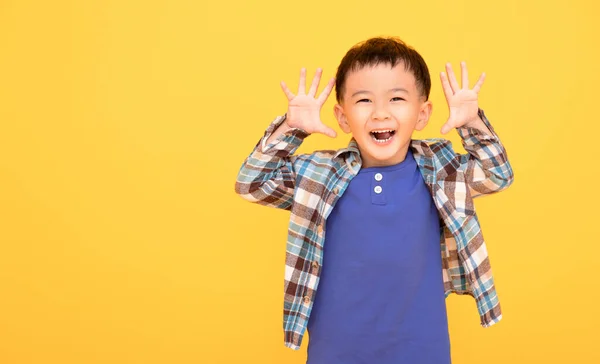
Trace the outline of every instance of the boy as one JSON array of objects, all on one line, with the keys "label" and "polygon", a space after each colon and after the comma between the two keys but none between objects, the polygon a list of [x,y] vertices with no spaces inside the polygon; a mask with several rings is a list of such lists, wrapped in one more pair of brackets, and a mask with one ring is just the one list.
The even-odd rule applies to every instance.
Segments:
[{"label": "boy", "polygon": [[[473,203],[473,197],[502,191],[513,182],[513,174],[505,150],[493,128],[478,105],[478,94],[486,74],[469,90],[466,64],[462,62],[462,87],[458,84],[449,63],[440,75],[450,114],[441,131],[445,133],[456,127],[468,154],[456,154],[447,139],[412,140],[412,132],[426,127],[432,110],[432,103],[428,100],[431,83],[426,63],[418,53],[398,38],[372,38],[351,48],[343,58],[337,72],[319,96],[315,98],[322,71],[318,69],[308,93],[305,93],[305,68],[301,72],[298,92],[295,96],[282,81],[281,86],[289,101],[287,113],[275,119],[240,169],[236,183],[236,192],[249,201],[291,211],[286,252],[284,310],[285,346],[298,350],[306,329],[309,333],[308,364],[389,363],[451,363],[445,300],[450,293],[469,294],[475,298],[482,326],[488,327],[502,319],[485,244]],[[292,155],[308,135],[318,132],[335,138],[336,132],[320,122],[320,110],[333,88],[335,80],[337,102],[334,113],[341,129],[352,136],[347,148]]]}]

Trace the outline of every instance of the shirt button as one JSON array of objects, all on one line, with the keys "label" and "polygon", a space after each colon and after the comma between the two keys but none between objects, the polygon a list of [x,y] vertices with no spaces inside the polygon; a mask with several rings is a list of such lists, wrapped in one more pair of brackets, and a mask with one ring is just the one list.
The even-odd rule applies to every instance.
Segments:
[{"label": "shirt button", "polygon": [[376,173],[374,177],[376,181],[381,181],[383,177],[381,173]]},{"label": "shirt button", "polygon": [[319,265],[318,265],[317,261],[313,261],[312,264],[313,269],[318,269]]},{"label": "shirt button", "polygon": [[333,189],[333,193],[337,195],[339,191],[339,189],[340,188],[336,187]]},{"label": "shirt button", "polygon": [[380,194],[382,191],[382,187],[380,186],[375,186],[374,191],[375,193]]},{"label": "shirt button", "polygon": [[304,296],[304,302],[306,303],[310,303],[310,298],[307,294],[307,296]]},{"label": "shirt button", "polygon": [[323,228],[322,225],[319,225],[317,229],[317,230],[320,236],[323,232]]}]

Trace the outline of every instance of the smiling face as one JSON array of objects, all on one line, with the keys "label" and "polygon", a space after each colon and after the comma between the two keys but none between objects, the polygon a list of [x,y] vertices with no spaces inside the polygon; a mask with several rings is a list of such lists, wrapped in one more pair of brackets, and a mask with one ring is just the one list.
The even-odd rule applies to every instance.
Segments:
[{"label": "smiling face", "polygon": [[403,161],[408,150],[413,130],[423,130],[429,119],[433,105],[418,90],[414,75],[409,71],[405,70],[404,63],[400,62],[394,68],[389,64],[383,63],[373,66],[366,66],[357,71],[352,71],[347,74],[342,102],[334,106],[334,113],[342,130],[346,133],[351,133],[358,145],[363,163],[361,167],[384,166],[393,165]]}]

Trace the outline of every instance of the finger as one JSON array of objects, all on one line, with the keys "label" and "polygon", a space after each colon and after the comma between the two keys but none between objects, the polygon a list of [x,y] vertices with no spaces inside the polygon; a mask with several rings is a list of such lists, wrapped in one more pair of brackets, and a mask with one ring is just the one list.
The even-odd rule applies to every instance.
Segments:
[{"label": "finger", "polygon": [[478,80],[474,86],[473,91],[477,93],[480,91],[481,87],[482,86],[486,76],[485,72],[483,72]]},{"label": "finger", "polygon": [[319,96],[317,100],[317,101],[320,105],[324,104],[327,99],[332,91],[335,84],[335,78],[331,78]]},{"label": "finger", "polygon": [[284,93],[288,99],[288,100],[292,100],[295,96],[289,89],[286,85],[284,81],[282,81],[281,80],[280,85]]},{"label": "finger", "polygon": [[443,90],[447,101],[454,95],[454,93],[449,83],[447,76],[444,72],[441,72],[440,75]]},{"label": "finger", "polygon": [[298,89],[298,94],[300,95],[305,94],[306,73],[306,68],[301,68],[299,84]]},{"label": "finger", "polygon": [[324,125],[322,125],[317,131],[317,132],[328,136],[332,138],[334,138],[338,135],[337,134],[333,129],[328,127]]},{"label": "finger", "polygon": [[321,77],[322,73],[322,69],[321,68],[317,68],[316,72],[311,85],[308,95],[312,97],[314,97],[316,94]]},{"label": "finger", "polygon": [[448,133],[449,131],[453,129],[453,128],[449,123],[445,123],[442,127],[441,129],[441,133],[444,134]]},{"label": "finger", "polygon": [[454,93],[458,91],[459,89],[458,83],[457,81],[451,65],[451,63],[446,63],[446,70],[448,77],[449,82],[452,89]]},{"label": "finger", "polygon": [[462,83],[461,85],[463,89],[468,89],[469,87],[468,73],[465,60],[464,62],[463,60],[461,63],[461,69]]}]

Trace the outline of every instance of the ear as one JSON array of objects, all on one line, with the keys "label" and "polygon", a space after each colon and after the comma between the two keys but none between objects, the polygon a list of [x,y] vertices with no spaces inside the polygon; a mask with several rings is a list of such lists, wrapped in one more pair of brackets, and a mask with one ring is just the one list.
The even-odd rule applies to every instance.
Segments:
[{"label": "ear", "polygon": [[418,116],[418,120],[416,124],[415,125],[415,130],[421,131],[428,123],[430,117],[432,112],[432,103],[430,100],[426,100],[428,101],[423,102],[420,108],[420,110]]},{"label": "ear", "polygon": [[342,106],[338,104],[334,104],[334,114],[342,131],[343,131],[347,134],[351,132],[345,113]]}]

